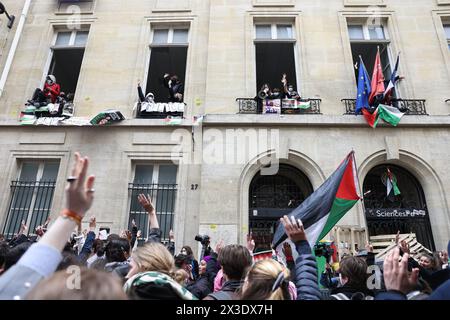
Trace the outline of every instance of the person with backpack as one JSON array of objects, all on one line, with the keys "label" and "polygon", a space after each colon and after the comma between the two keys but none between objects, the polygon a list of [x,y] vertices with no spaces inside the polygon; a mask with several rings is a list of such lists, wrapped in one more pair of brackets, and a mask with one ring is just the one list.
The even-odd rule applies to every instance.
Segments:
[{"label": "person with backpack", "polygon": [[340,262],[339,271],[339,276],[340,286],[332,290],[330,298],[332,300],[374,300],[374,295],[373,291],[369,290],[367,285],[368,275],[367,271],[368,267],[364,258],[352,256],[348,256]]}]

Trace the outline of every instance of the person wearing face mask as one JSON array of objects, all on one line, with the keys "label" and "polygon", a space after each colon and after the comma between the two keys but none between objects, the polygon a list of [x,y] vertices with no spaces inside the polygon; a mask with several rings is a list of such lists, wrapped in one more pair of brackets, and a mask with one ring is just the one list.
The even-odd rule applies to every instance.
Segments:
[{"label": "person wearing face mask", "polygon": [[292,84],[288,84],[286,74],[283,74],[282,80],[281,80],[284,93],[284,98],[289,99],[294,99],[298,100],[301,99],[301,98],[298,92],[294,90],[294,86]]},{"label": "person wearing face mask", "polygon": [[138,81],[138,91],[139,101],[142,103],[155,103],[154,98],[154,97],[153,93],[149,93],[145,96],[144,96],[140,81]]},{"label": "person wearing face mask", "polygon": [[179,79],[177,75],[170,75],[166,73],[163,78],[165,78],[163,82],[165,87],[168,88],[169,92],[169,96],[170,102],[183,102],[184,89],[184,85],[183,84]]},{"label": "person wearing face mask", "polygon": [[37,88],[35,91],[31,100],[28,100],[28,103],[37,107],[45,106],[51,103],[55,103],[61,91],[60,85],[56,81],[56,77],[53,75],[48,75],[43,90]]}]

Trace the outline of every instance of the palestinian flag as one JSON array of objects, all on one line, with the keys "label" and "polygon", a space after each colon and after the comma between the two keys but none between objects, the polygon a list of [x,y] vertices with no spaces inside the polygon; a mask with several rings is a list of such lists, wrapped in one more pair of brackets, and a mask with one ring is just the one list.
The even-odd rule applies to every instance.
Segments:
[{"label": "palestinian flag", "polygon": [[367,122],[372,128],[376,128],[379,119],[378,110],[379,110],[378,108],[372,113],[368,110],[366,108],[362,108],[362,113],[365,118]]},{"label": "palestinian flag", "polygon": [[311,108],[311,101],[297,101],[297,105],[299,109],[307,109]]},{"label": "palestinian flag", "polygon": [[387,197],[389,200],[390,198],[392,202],[394,198],[395,200],[395,196],[397,196],[401,194],[401,193],[397,185],[396,180],[397,180],[388,167],[387,172],[386,182],[387,192]]},{"label": "palestinian flag", "polygon": [[[312,247],[318,242],[326,236],[337,223],[357,202],[361,198],[358,194],[359,187],[354,152],[351,152],[332,175],[312,194],[298,207],[292,211],[289,215],[301,220],[304,226],[309,243]],[[280,223],[275,233],[273,243],[273,248],[275,248],[287,238],[283,225]]]},{"label": "palestinian flag", "polygon": [[378,117],[382,119],[393,126],[397,126],[404,115],[405,114],[398,110],[400,109],[394,107],[381,104],[378,107]]}]

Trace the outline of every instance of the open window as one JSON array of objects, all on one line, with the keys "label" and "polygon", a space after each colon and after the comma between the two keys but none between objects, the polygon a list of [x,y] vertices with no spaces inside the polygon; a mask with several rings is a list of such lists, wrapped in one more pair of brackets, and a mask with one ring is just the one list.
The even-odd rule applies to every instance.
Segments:
[{"label": "open window", "polygon": [[[385,87],[389,83],[393,67],[391,63],[390,43],[389,36],[386,29],[383,24],[371,24],[366,21],[364,22],[348,22],[348,28],[353,60],[354,65],[359,64],[359,56],[361,55],[370,78],[373,75],[374,64],[378,48],[379,48],[385,81]],[[355,69],[355,81],[357,84],[358,74],[358,70]],[[393,96],[395,97],[395,92],[393,92]]]},{"label": "open window", "polygon": [[170,102],[170,97],[169,90],[164,84],[164,74],[177,75],[180,82],[185,86],[185,78],[187,58],[189,29],[185,27],[169,28],[157,27],[153,28],[152,41],[150,47],[150,58],[146,89],[146,93],[153,93],[155,102]]},{"label": "open window", "polygon": [[450,51],[450,21],[448,24],[444,24],[444,28],[446,36],[447,42],[447,44]]},{"label": "open window", "polygon": [[51,74],[55,76],[57,81],[61,86],[61,90],[67,94],[75,94],[84,54],[89,32],[89,30],[76,30],[72,31],[58,31],[55,38],[54,44],[51,48],[52,52],[52,56],[50,66],[48,72],[49,76]]},{"label": "open window", "polygon": [[279,24],[257,23],[255,26],[255,36],[256,66],[256,73],[257,85],[256,92],[259,92],[262,86],[267,83],[272,89],[277,88],[282,89],[281,79],[283,73],[286,73],[289,84],[293,85],[297,91],[297,82],[295,52],[295,37],[292,24]]}]

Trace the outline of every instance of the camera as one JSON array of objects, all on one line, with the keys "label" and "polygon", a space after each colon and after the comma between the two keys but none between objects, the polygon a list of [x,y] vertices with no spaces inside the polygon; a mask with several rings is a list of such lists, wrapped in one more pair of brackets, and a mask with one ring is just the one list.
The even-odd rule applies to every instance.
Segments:
[{"label": "camera", "polygon": [[319,243],[314,246],[314,253],[316,257],[325,257],[327,263],[329,262],[332,255],[333,255],[334,251],[328,244],[324,243]]},{"label": "camera", "polygon": [[195,240],[200,242],[203,246],[208,246],[210,242],[210,237],[207,235],[196,235],[195,238]]}]

